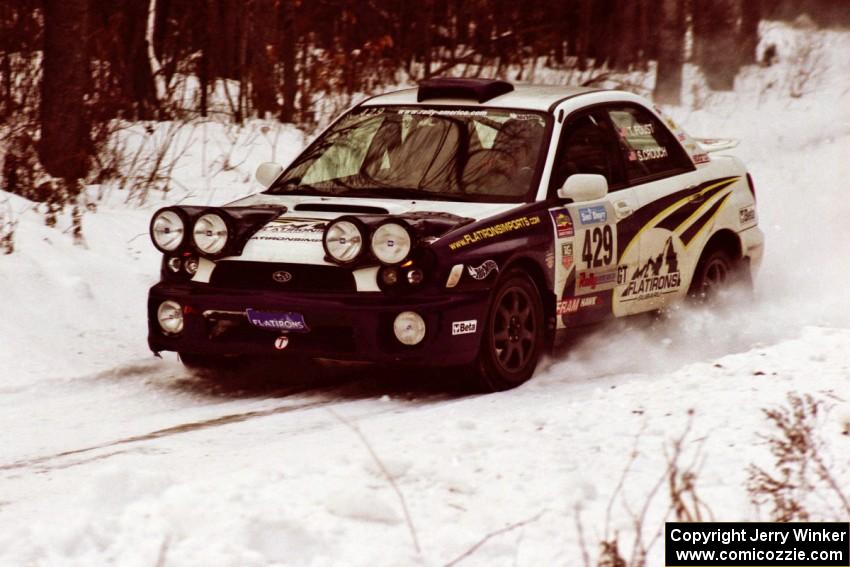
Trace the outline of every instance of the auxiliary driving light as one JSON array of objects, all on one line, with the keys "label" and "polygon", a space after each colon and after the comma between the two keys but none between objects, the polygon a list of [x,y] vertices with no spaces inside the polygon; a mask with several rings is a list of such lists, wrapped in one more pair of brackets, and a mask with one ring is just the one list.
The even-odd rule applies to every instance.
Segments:
[{"label": "auxiliary driving light", "polygon": [[379,226],[373,233],[371,241],[372,252],[379,261],[385,264],[397,264],[403,261],[409,255],[412,245],[412,239],[409,230],[403,225],[393,222],[389,222]]},{"label": "auxiliary driving light", "polygon": [[160,326],[164,334],[169,335],[177,335],[183,330],[184,324],[183,314],[181,305],[174,301],[168,300],[161,303],[157,311],[157,318]]},{"label": "auxiliary driving light", "polygon": [[359,257],[363,249],[363,235],[359,227],[353,222],[346,220],[339,220],[330,224],[327,228],[324,235],[324,247],[329,256],[338,262],[347,263],[354,261]]},{"label": "auxiliary driving light", "polygon": [[226,222],[219,214],[213,213],[207,213],[198,218],[194,224],[193,235],[195,244],[200,251],[207,254],[216,254],[223,250],[228,240],[228,228]]},{"label": "auxiliary driving light", "polygon": [[424,320],[419,314],[411,311],[405,311],[396,316],[393,326],[395,336],[402,344],[410,346],[416,345],[422,341],[425,335],[426,327]]},{"label": "auxiliary driving light", "polygon": [[185,226],[182,217],[173,210],[165,210],[156,214],[151,223],[150,231],[152,240],[156,247],[165,252],[170,252],[175,250],[183,243],[185,235]]}]

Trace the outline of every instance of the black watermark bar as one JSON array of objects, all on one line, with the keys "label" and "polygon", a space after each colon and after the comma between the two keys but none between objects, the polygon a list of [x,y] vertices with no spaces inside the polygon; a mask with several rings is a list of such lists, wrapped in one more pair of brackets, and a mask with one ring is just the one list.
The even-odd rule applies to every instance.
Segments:
[{"label": "black watermark bar", "polygon": [[713,567],[717,566],[734,567],[850,567],[850,523],[830,522],[806,522],[784,523],[758,522],[668,522],[665,526],[665,567]]}]

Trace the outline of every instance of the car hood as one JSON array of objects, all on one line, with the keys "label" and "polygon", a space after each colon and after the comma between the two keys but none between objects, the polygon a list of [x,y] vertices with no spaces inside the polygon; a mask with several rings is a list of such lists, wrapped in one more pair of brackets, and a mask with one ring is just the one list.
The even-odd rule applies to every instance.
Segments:
[{"label": "car hood", "polygon": [[462,219],[478,220],[505,212],[522,205],[514,203],[476,203],[448,201],[326,197],[257,194],[232,202],[228,206],[275,206],[286,207],[287,211],[263,226],[248,240],[240,256],[226,258],[227,260],[272,262],[328,265],[322,243],[323,232],[327,223],[343,215],[367,215],[384,214],[395,215],[440,214],[457,216],[459,224]]}]

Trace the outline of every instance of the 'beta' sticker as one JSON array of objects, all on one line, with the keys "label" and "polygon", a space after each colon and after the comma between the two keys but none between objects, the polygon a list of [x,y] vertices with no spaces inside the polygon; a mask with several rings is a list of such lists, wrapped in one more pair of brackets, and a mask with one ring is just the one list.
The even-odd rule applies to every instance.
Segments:
[{"label": "'beta' sticker", "polygon": [[477,320],[468,320],[464,321],[457,321],[452,323],[452,335],[456,335],[471,334],[477,332]]},{"label": "'beta' sticker", "polygon": [[289,341],[289,337],[284,335],[276,338],[274,345],[277,350],[283,350],[287,348]]}]

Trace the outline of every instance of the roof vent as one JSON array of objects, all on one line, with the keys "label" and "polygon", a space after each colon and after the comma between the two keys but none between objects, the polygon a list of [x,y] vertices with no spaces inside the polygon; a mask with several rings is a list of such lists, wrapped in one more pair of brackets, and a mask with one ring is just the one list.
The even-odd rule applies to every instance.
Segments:
[{"label": "roof vent", "polygon": [[472,99],[482,103],[514,90],[514,86],[508,82],[500,80],[440,77],[420,81],[418,90],[417,99],[420,102],[431,99],[446,98]]}]

